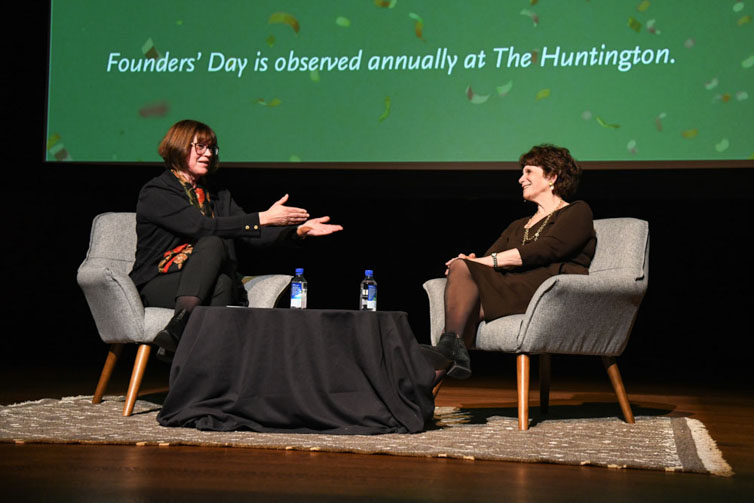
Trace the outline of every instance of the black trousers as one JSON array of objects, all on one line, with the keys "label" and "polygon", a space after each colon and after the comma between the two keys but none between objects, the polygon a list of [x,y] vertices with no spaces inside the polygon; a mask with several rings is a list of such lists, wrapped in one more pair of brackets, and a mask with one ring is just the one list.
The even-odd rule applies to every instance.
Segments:
[{"label": "black trousers", "polygon": [[236,304],[238,297],[238,291],[243,288],[238,284],[235,264],[229,260],[226,245],[221,238],[212,236],[202,238],[194,245],[194,249],[181,270],[159,275],[144,285],[140,291],[144,306],[174,308],[178,297],[185,296],[198,297],[202,305],[224,306]]}]

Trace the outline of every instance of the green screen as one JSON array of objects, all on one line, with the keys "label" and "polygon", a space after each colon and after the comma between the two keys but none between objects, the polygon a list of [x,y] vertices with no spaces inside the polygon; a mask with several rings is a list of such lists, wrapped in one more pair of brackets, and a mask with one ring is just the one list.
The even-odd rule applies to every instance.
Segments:
[{"label": "green screen", "polygon": [[206,122],[217,131],[222,162],[253,163],[473,162],[514,161],[533,144],[548,142],[568,147],[580,161],[746,160],[754,158],[752,87],[754,80],[754,2],[698,0],[515,0],[253,0],[194,1],[190,0],[138,0],[120,1],[52,0],[46,159],[52,161],[101,162],[158,162],[157,144],[171,124],[186,117]]}]

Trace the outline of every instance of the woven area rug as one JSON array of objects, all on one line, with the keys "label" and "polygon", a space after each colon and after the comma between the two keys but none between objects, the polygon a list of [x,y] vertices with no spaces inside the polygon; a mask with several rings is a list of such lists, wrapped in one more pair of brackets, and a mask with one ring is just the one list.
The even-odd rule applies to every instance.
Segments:
[{"label": "woven area rug", "polygon": [[98,405],[91,404],[91,396],[77,396],[0,406],[0,443],[62,443],[152,445],[182,445],[319,451],[504,461],[536,462],[703,473],[729,477],[734,474],[700,421],[687,418],[637,417],[633,426],[617,418],[562,419],[540,421],[525,432],[517,431],[517,418],[493,415],[495,409],[470,409],[436,408],[435,426],[420,434],[392,434],[369,436],[235,432],[206,432],[188,428],[169,428],[160,426],[155,420],[161,404],[138,400],[132,417],[122,417],[123,398],[110,396]]}]

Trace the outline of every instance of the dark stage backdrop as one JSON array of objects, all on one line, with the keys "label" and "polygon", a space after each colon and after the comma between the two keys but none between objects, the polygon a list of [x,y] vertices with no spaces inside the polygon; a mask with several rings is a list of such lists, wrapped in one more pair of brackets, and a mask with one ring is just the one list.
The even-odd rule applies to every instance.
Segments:
[{"label": "dark stage backdrop", "polygon": [[[245,254],[242,267],[246,273],[291,273],[296,266],[304,267],[310,284],[310,306],[320,308],[356,308],[357,289],[365,268],[373,268],[380,286],[379,309],[406,311],[418,339],[427,341],[428,308],[421,282],[443,274],[445,260],[458,252],[483,252],[510,219],[531,213],[533,209],[520,201],[516,172],[319,172],[235,169],[220,173],[233,189],[239,203],[249,209],[263,209],[287,191],[292,203],[308,208],[313,215],[329,214],[346,228],[340,235],[308,241],[302,250]],[[651,245],[649,290],[623,361],[625,375],[680,380],[710,378],[717,380],[745,375],[751,347],[752,271],[745,242],[750,236],[752,169],[724,169],[708,171],[590,171],[585,174],[580,197],[590,202],[598,218],[630,216],[650,221]],[[3,278],[22,294],[8,303],[7,326],[28,327],[2,339],[4,364],[24,364],[32,357],[101,360],[105,353],[75,279],[76,269],[85,256],[91,219],[102,211],[133,211],[139,187],[159,170],[70,166],[64,169],[35,166],[35,181],[14,194],[11,246],[6,246]],[[598,360],[586,366],[565,357],[556,372],[600,372]],[[513,359],[482,357],[488,371],[513,372]]]},{"label": "dark stage backdrop", "polygon": [[[305,207],[314,215],[329,214],[346,228],[342,234],[309,242],[302,251],[245,255],[243,266],[248,273],[290,272],[299,265],[306,268],[312,307],[355,308],[358,284],[365,268],[373,268],[380,287],[380,309],[405,310],[419,340],[427,341],[427,302],[420,283],[443,273],[443,261],[460,251],[484,251],[508,221],[534,211],[520,200],[516,171],[331,171],[325,170],[227,169],[220,172],[240,204],[250,210],[264,209],[284,193],[291,193],[291,203]],[[754,167],[742,168],[651,170],[595,170],[585,173],[579,197],[590,202],[597,218],[632,216],[650,221],[651,246],[649,290],[621,366],[627,383],[640,378],[686,381],[748,379],[754,297],[750,284],[754,276],[749,255]],[[46,20],[37,13],[17,12],[13,20],[25,31],[28,43],[11,52],[4,83],[7,99],[3,109],[14,133],[5,139],[6,174],[3,201],[6,225],[1,273],[7,289],[3,320],[7,329],[0,341],[0,363],[5,369],[66,358],[71,366],[100,366],[106,354],[74,276],[86,252],[92,217],[103,211],[133,211],[140,186],[160,170],[154,167],[82,165],[73,162],[60,166],[43,163],[44,97]],[[601,375],[600,364],[556,358],[553,371]],[[514,366],[511,357],[477,357],[478,371],[512,374]]]}]

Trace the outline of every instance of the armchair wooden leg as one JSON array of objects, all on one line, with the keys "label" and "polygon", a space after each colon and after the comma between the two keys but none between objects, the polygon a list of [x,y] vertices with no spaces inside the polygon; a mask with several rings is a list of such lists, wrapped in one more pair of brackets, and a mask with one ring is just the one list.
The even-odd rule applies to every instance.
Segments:
[{"label": "armchair wooden leg", "polygon": [[616,359],[613,357],[602,357],[602,360],[607,372],[617,397],[626,422],[633,424],[635,421],[628,398],[618,367]]},{"label": "armchair wooden leg", "polygon": [[138,349],[127,393],[123,412],[123,416],[130,416],[133,411],[139,390],[151,351],[151,346],[148,344],[141,344]]},{"label": "armchair wooden leg", "polygon": [[539,357],[539,370],[540,392],[540,411],[544,414],[548,412],[549,406],[550,377],[551,373],[551,354],[541,354]]},{"label": "armchair wooden leg", "polygon": [[433,396],[436,400],[436,398],[439,393],[441,387],[444,381],[444,379],[441,379],[433,388]]},{"label": "armchair wooden leg", "polygon": [[518,426],[520,431],[528,430],[529,414],[529,388],[530,366],[530,360],[528,355],[524,354],[517,355],[517,383],[518,405]]},{"label": "armchair wooden leg", "polygon": [[124,344],[120,343],[115,343],[110,345],[107,357],[94,393],[92,401],[93,404],[101,403],[102,398],[105,393],[114,368],[123,350]]}]

